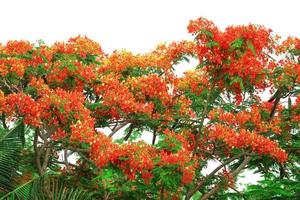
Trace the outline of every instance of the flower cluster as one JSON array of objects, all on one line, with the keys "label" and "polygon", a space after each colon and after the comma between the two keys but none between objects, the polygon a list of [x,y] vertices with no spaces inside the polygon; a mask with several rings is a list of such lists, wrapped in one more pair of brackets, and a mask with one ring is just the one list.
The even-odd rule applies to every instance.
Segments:
[{"label": "flower cluster", "polygon": [[[272,109],[272,105],[268,102],[265,104],[261,103],[261,107],[256,106],[252,106],[249,110],[243,110],[239,112],[234,113],[232,112],[227,112],[222,109],[215,109],[210,111],[209,115],[209,119],[212,120],[217,121],[228,126],[231,126],[237,129],[241,128],[251,130],[253,130],[259,133],[263,133],[270,132],[277,134],[281,134],[280,124],[281,120],[280,119],[280,115],[278,115],[274,116],[270,121],[269,118],[269,114],[271,109]],[[267,115],[266,119],[264,119],[262,115]],[[268,108],[268,106],[271,106],[271,108]],[[264,107],[262,106],[265,105]]]},{"label": "flower cluster", "polygon": [[102,133],[98,133],[94,139],[91,144],[91,152],[90,156],[97,166],[101,168],[107,166],[108,164],[112,164],[118,167],[126,174],[128,178],[132,180],[136,178],[136,174],[139,173],[146,183],[153,177],[151,171],[154,167],[153,157],[155,156],[154,148],[142,142],[138,143],[131,143],[120,145],[113,143],[112,139],[107,137]]},{"label": "flower cluster", "polygon": [[41,122],[40,119],[40,108],[38,104],[29,96],[23,93],[15,93],[9,95],[5,97],[2,94],[1,105],[0,112],[6,113],[8,116],[12,116],[16,113],[21,116],[24,117],[24,123],[26,123],[35,126],[39,126]]},{"label": "flower cluster", "polygon": [[187,184],[192,181],[195,173],[196,164],[192,161],[192,157],[191,155],[193,147],[187,140],[185,137],[180,134],[176,134],[168,130],[164,131],[165,139],[159,143],[160,148],[152,147],[142,142],[130,143],[119,145],[114,143],[111,138],[110,138],[99,132],[91,144],[91,152],[90,156],[97,166],[101,167],[105,167],[109,164],[112,164],[118,167],[127,175],[129,179],[136,179],[137,173],[141,175],[145,182],[149,182],[153,177],[152,170],[156,167],[177,166],[175,173],[182,173],[182,184]]},{"label": "flower cluster", "polygon": [[286,161],[288,156],[286,152],[282,149],[279,147],[277,143],[265,137],[254,132],[250,132],[250,131],[243,129],[238,130],[240,131],[235,131],[235,130],[229,127],[220,124],[216,124],[218,125],[212,126],[209,130],[209,135],[210,139],[215,140],[220,140],[225,142],[229,147],[234,148],[249,148],[253,151],[256,152],[261,155],[269,155],[276,159],[280,162],[282,163]]},{"label": "flower cluster", "polygon": [[203,18],[200,18],[194,21],[191,21],[188,27],[189,32],[196,35],[197,43],[197,55],[200,63],[220,87],[225,88],[237,94],[237,100],[241,101],[240,93],[250,85],[260,89],[266,88],[270,84],[266,81],[266,77],[270,70],[274,68],[274,63],[267,55],[270,49],[273,45],[273,39],[271,35],[271,31],[261,26],[254,25],[250,24],[246,26],[229,26],[223,31],[219,30],[211,21]]}]

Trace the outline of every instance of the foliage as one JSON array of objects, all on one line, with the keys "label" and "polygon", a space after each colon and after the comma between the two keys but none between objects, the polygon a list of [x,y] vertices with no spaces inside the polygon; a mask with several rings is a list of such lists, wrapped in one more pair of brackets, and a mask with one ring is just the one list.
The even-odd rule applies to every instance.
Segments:
[{"label": "foliage", "polygon": [[[271,30],[254,24],[228,27],[222,31],[212,22],[202,17],[188,24],[188,31],[195,36],[195,41],[183,41],[157,45],[156,49],[148,53],[135,55],[127,51],[116,51],[111,54],[105,54],[99,44],[88,38],[79,36],[72,38],[67,42],[58,42],[50,46],[41,43],[35,44],[25,41],[10,41],[0,47],[0,112],[1,116],[0,145],[0,199],[58,199],[204,199],[299,199],[300,192],[299,177],[300,61],[300,39],[291,36],[285,40],[273,35]],[[255,185],[247,185],[243,191],[238,191],[235,184],[241,171],[249,169],[259,172],[264,178]],[[183,60],[187,61],[196,58],[200,63],[192,70],[187,72],[181,77],[177,77],[174,67]],[[218,161],[219,165],[208,174],[202,173],[211,161]],[[145,136],[153,140],[148,143],[140,139]]]}]

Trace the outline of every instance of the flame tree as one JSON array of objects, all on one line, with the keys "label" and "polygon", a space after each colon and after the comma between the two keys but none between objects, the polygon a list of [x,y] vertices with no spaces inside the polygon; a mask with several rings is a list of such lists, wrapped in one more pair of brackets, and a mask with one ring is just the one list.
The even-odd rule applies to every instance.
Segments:
[{"label": "flame tree", "polygon": [[[125,50],[104,54],[99,44],[86,37],[75,37],[66,42],[58,42],[49,47],[42,42],[35,44],[25,41],[10,41],[0,47],[0,105],[1,123],[0,146],[0,199],[178,199],[207,199],[211,198],[230,199],[269,199],[275,197],[295,199],[299,196],[299,174],[300,64],[300,39],[293,37],[282,39],[263,26],[253,25],[230,26],[221,31],[212,21],[202,18],[189,22],[188,31],[195,37],[195,41],[181,41],[168,44],[161,44],[151,52],[137,55]],[[254,170],[264,177],[263,182],[250,186],[241,192],[236,189],[235,183],[243,170]],[[174,67],[183,60],[187,61],[196,58],[199,64],[192,70],[188,71],[181,77],[176,76]],[[213,161],[220,163],[207,174],[203,171]],[[140,139],[142,135],[151,139],[152,143],[147,143]]]}]

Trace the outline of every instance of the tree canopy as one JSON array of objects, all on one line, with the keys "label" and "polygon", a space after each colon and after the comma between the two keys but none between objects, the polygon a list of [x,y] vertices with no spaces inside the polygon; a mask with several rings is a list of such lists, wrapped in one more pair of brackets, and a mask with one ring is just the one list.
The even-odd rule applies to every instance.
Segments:
[{"label": "tree canopy", "polygon": [[[153,51],[142,54],[134,54],[125,50],[117,50],[110,54],[104,53],[99,44],[89,38],[80,36],[48,46],[41,41],[34,44],[27,41],[10,41],[0,47],[0,200],[13,199],[19,200],[44,199],[58,200],[71,199],[203,199],[300,199],[299,131],[300,109],[300,39],[295,37],[282,38],[263,26],[253,24],[228,27],[221,31],[213,22],[202,17],[189,22],[188,30],[194,37],[194,41],[181,41],[158,45]],[[240,192],[235,184],[242,170],[251,170],[262,175],[262,179],[256,184],[247,186]],[[175,65],[195,58],[199,64],[192,70],[186,71],[183,76],[176,76]],[[220,164],[208,173],[203,171],[213,161]],[[151,142],[142,141],[142,136],[151,138]]]}]

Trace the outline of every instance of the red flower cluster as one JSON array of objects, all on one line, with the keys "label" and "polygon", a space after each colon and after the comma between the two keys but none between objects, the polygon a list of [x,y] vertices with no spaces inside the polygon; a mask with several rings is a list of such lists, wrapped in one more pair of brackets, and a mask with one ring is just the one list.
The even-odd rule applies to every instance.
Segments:
[{"label": "red flower cluster", "polygon": [[204,89],[208,88],[209,84],[208,75],[204,70],[200,69],[195,69],[197,70],[193,70],[185,72],[183,77],[178,79],[178,84],[177,82],[179,89],[180,89],[184,91],[187,90],[189,90],[194,93],[198,95],[200,95]]},{"label": "red flower cluster", "polygon": [[230,188],[234,187],[235,183],[235,181],[233,175],[225,169],[224,169],[222,173],[222,175],[225,179],[226,181],[226,186],[225,184],[226,189],[228,187],[232,187]]},{"label": "red flower cluster", "polygon": [[[274,116],[270,121],[266,120],[263,119],[261,115],[264,111],[268,116],[268,114],[272,108],[268,109],[267,107],[263,107],[263,102],[261,107],[256,106],[252,106],[249,110],[243,110],[239,112],[235,113],[230,112],[226,112],[222,109],[215,109],[211,111],[210,110],[209,117],[211,120],[215,120],[223,124],[226,124],[227,126],[231,126],[235,128],[241,128],[246,129],[253,130],[259,133],[265,133],[271,131],[276,134],[281,134],[280,124],[281,120],[279,115]],[[269,104],[271,103],[266,102]]]},{"label": "red flower cluster", "polygon": [[186,138],[190,136],[191,135],[187,132],[183,132],[182,134],[177,134],[169,130],[165,130],[164,133],[165,137],[163,141],[162,140],[163,147],[161,152],[160,153],[160,160],[157,164],[162,167],[171,165],[175,165],[178,166],[178,171],[182,173],[182,183],[185,184],[191,183],[195,174],[195,170],[197,166],[198,163],[193,161],[192,150],[193,152],[193,139],[189,138]]},{"label": "red flower cluster", "polygon": [[135,55],[130,52],[124,50],[122,51],[115,51],[110,55],[104,58],[103,62],[103,66],[99,67],[99,73],[102,73],[106,71],[110,71],[120,73],[127,69],[131,67],[137,67],[137,66],[141,68],[146,69],[150,67],[152,68],[163,69],[167,71],[171,69],[172,65],[176,63],[176,61],[181,59],[182,56],[187,55],[193,55],[195,52],[195,43],[188,41],[182,41],[178,43],[174,42],[168,45],[164,44],[160,44],[155,50],[149,53]]},{"label": "red flower cluster", "polygon": [[132,113],[145,113],[150,115],[153,110],[153,105],[151,102],[147,103],[143,103],[142,101],[137,101],[134,96],[134,95],[124,83],[119,81],[119,76],[113,76],[112,74],[108,74],[110,75],[104,76],[100,79],[102,83],[95,89],[96,93],[102,96],[102,105],[105,107],[102,109],[107,109],[107,113],[109,113],[113,118],[118,119]]},{"label": "red flower cluster", "polygon": [[[119,167],[128,177],[130,179],[135,179],[138,172],[145,182],[149,182],[153,176],[152,171],[154,167],[162,167],[171,165],[178,166],[177,170],[173,173],[182,173],[182,183],[187,184],[191,182],[194,176],[196,165],[192,160],[191,154],[193,147],[182,135],[174,133],[168,130],[164,132],[166,137],[163,141],[167,146],[164,145],[162,149],[155,148],[142,142],[117,145],[108,137],[101,133],[96,136],[91,145],[91,152],[90,156],[92,160],[94,160],[95,164],[101,168],[107,166],[109,163]],[[171,149],[175,144],[169,141],[175,139],[178,143],[179,150],[172,152],[167,148],[169,144]]]},{"label": "red flower cluster", "polygon": [[52,51],[65,54],[77,54],[84,58],[89,54],[90,55],[97,55],[102,57],[103,56],[103,52],[99,44],[90,39],[86,37],[85,37],[77,36],[79,37],[70,38],[68,42],[69,43],[56,43],[51,47]]},{"label": "red flower cluster", "polygon": [[1,59],[0,57],[0,75],[2,76],[6,76],[10,73],[11,74],[15,74],[19,77],[22,78],[24,74],[25,70],[26,62],[27,61],[23,59],[13,58]]},{"label": "red flower cluster", "polygon": [[101,168],[106,166],[110,163],[115,165],[119,167],[131,180],[136,178],[137,171],[147,183],[152,177],[151,171],[154,167],[154,163],[152,159],[154,158],[155,154],[154,148],[142,142],[138,143],[131,143],[120,145],[118,145],[112,142],[111,138],[110,138],[99,132],[92,142],[91,147],[91,152],[90,156],[97,166]]},{"label": "red flower cluster", "polygon": [[29,96],[23,93],[15,93],[9,95],[5,97],[2,95],[0,112],[4,112],[5,113],[9,116],[14,116],[12,115],[16,113],[21,116],[24,117],[24,123],[26,123],[35,126],[39,126],[41,122],[40,121],[40,112],[39,105]]},{"label": "red flower cluster", "polygon": [[240,94],[249,84],[259,89],[268,87],[268,83],[265,79],[269,69],[274,67],[273,62],[266,54],[272,46],[273,39],[270,34],[272,30],[268,30],[261,26],[252,25],[252,24],[245,26],[232,26],[228,27],[223,31],[219,30],[212,22],[203,18],[197,19],[199,20],[191,21],[188,27],[189,32],[196,35],[197,43],[197,53],[200,64],[204,64],[204,69],[213,77],[218,77],[213,81],[217,82],[220,87],[224,87],[237,94],[239,102],[241,98]]},{"label": "red flower cluster", "polygon": [[0,48],[0,52],[4,54],[13,55],[19,55],[24,54],[33,49],[33,45],[30,42],[26,41],[16,41],[15,40],[7,42],[6,46],[2,48]]},{"label": "red flower cluster", "polygon": [[288,156],[285,151],[280,148],[277,143],[269,139],[254,132],[251,132],[247,130],[243,129],[239,129],[239,131],[235,131],[234,129],[224,126],[220,124],[216,124],[218,125],[212,126],[209,130],[209,135],[210,139],[215,140],[220,140],[225,142],[229,147],[236,148],[249,148],[254,151],[262,155],[269,155],[276,159],[280,162],[282,163],[286,161]]}]

